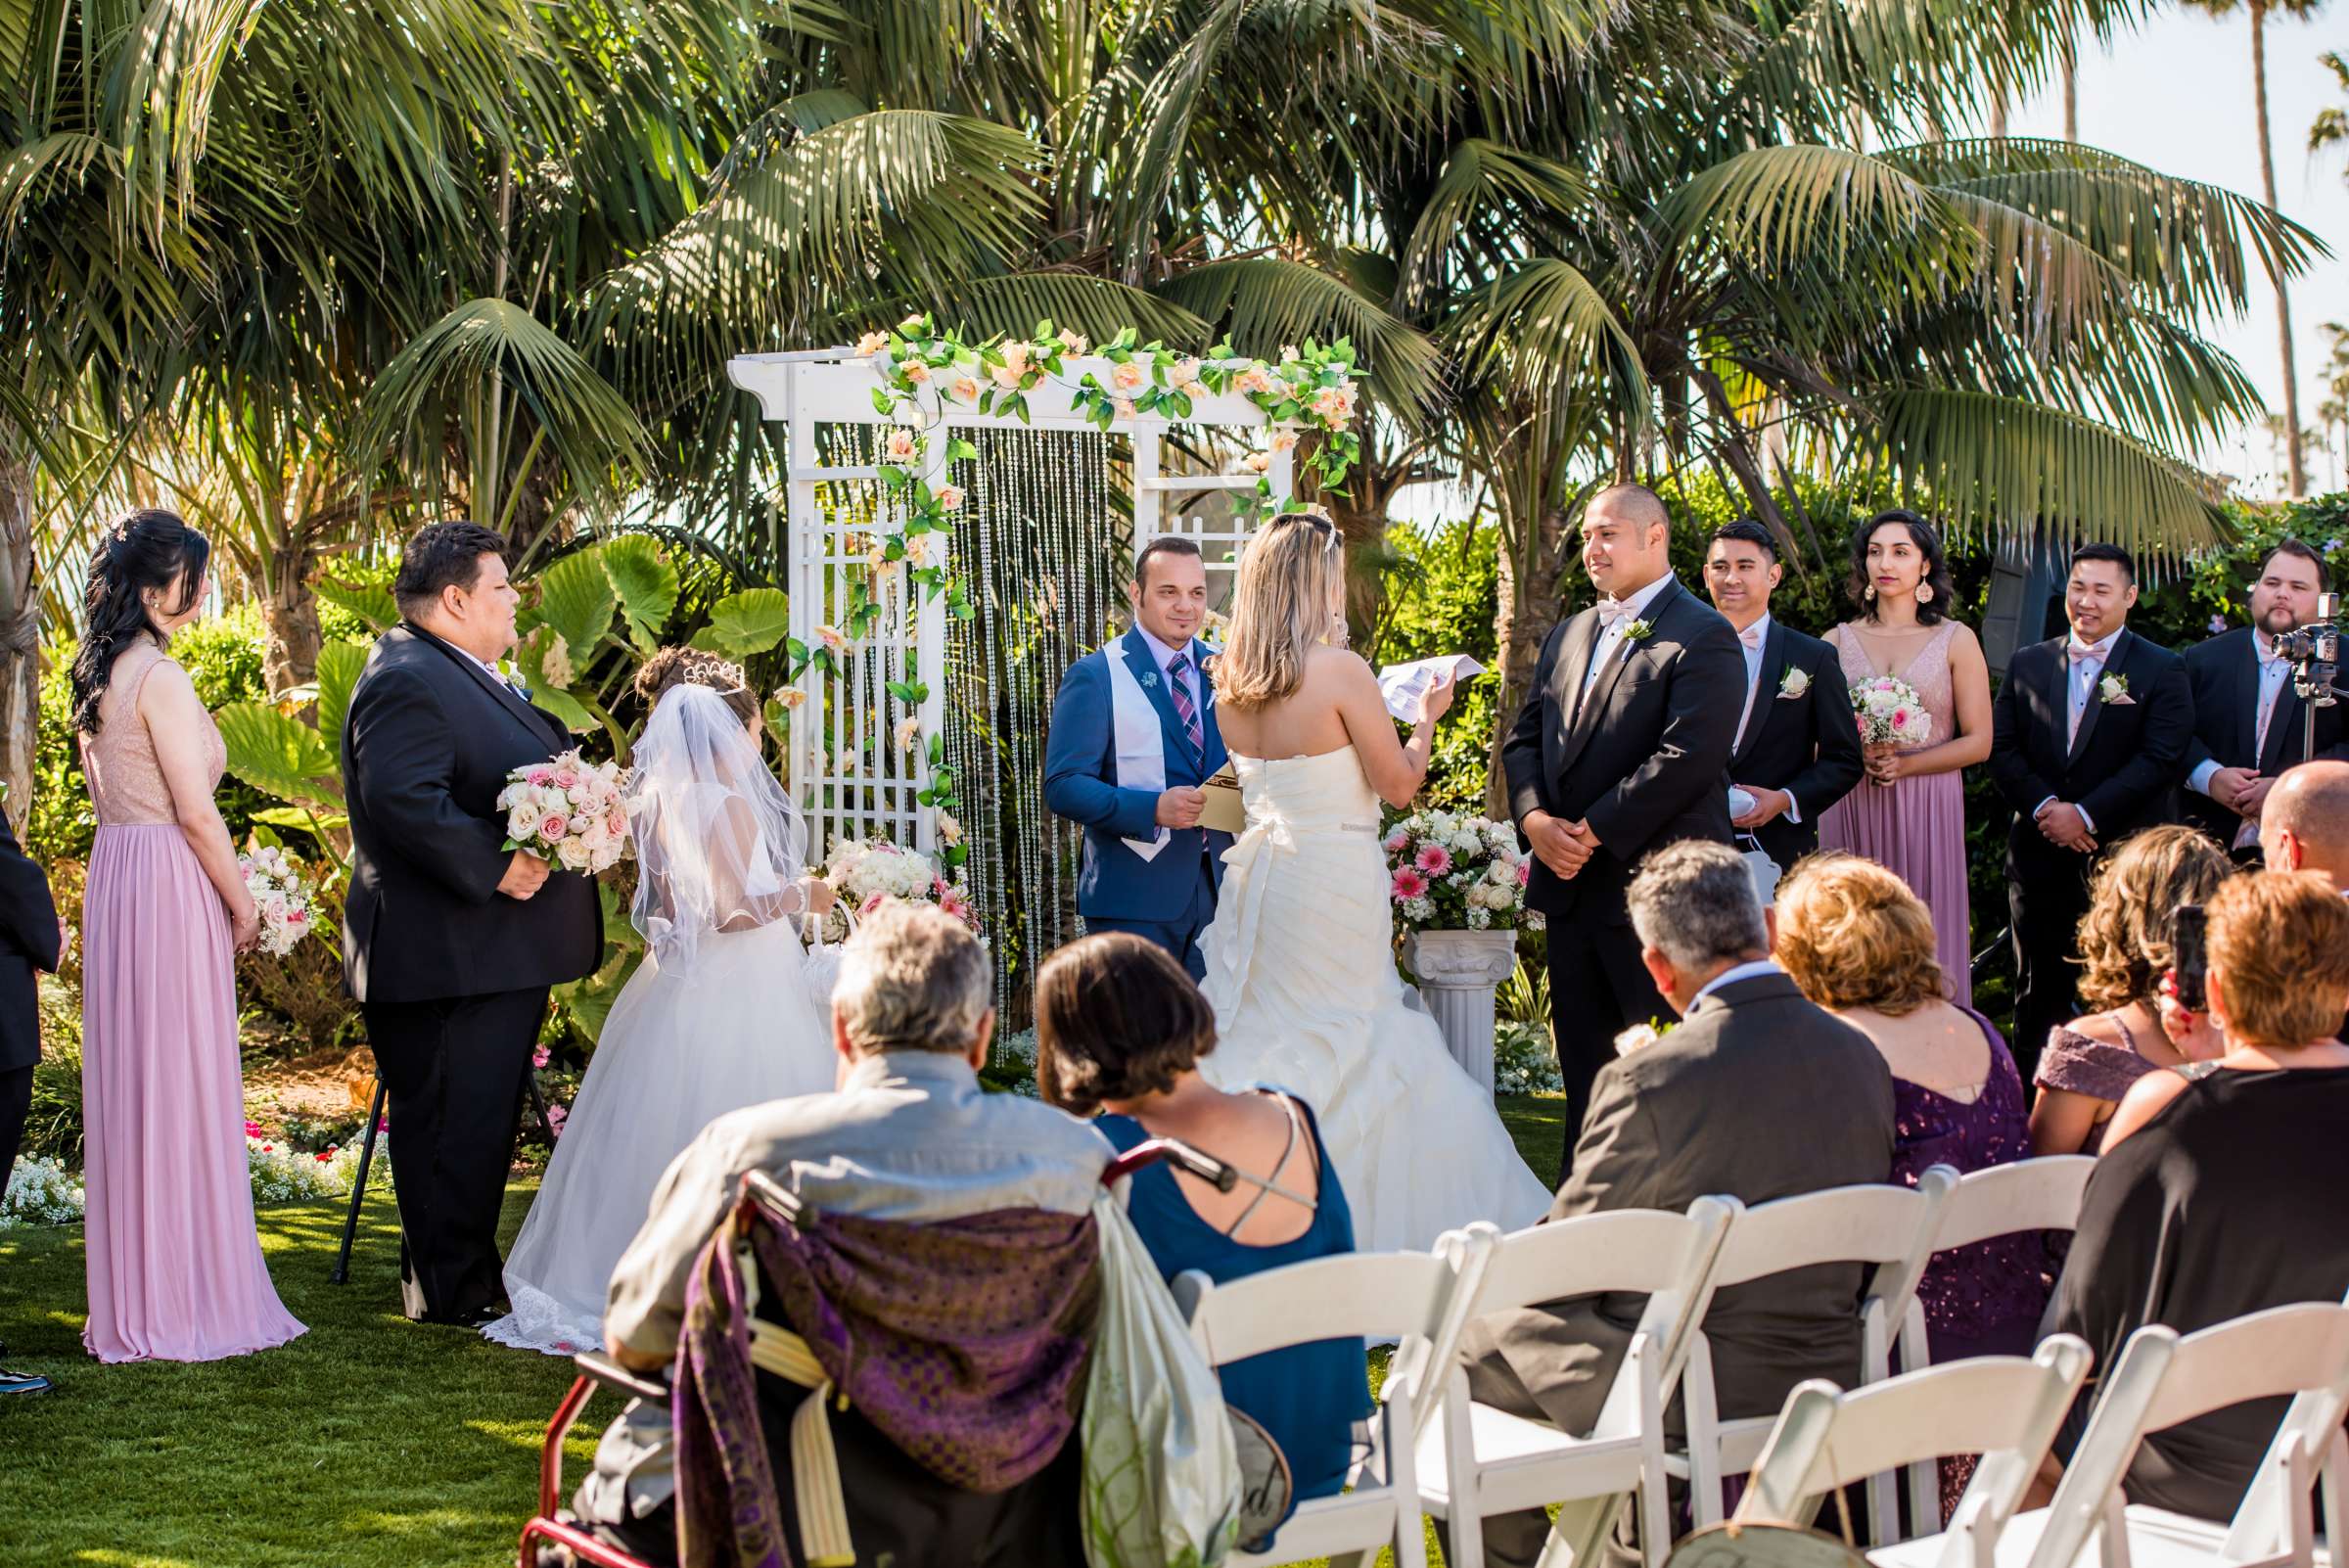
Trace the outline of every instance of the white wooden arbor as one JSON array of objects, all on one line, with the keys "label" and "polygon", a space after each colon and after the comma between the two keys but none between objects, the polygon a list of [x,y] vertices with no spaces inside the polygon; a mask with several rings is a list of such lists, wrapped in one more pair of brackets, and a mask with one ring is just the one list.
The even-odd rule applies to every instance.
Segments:
[{"label": "white wooden arbor", "polygon": [[[1082,432],[1100,429],[1077,410],[1072,393],[1088,372],[1106,388],[1115,363],[1098,355],[1065,358],[1062,372],[1031,390],[1027,423],[953,402],[935,380],[913,405],[885,413],[875,407],[882,359],[839,349],[738,355],[728,365],[733,382],[759,398],[764,418],[789,424],[785,554],[792,636],[812,647],[832,606],[846,603],[849,571],[864,564],[854,536],[887,532],[893,506],[876,464],[825,464],[821,427],[910,426],[933,438],[991,429]],[[930,853],[938,846],[937,812],[916,800],[928,780],[927,749],[945,724],[947,614],[944,597],[922,603],[901,576],[875,590],[884,610],[878,625],[826,680],[811,668],[799,682],[806,695],[786,746],[788,786],[809,819],[811,852],[821,855],[839,838],[881,837]],[[1168,477],[1163,466],[1166,418],[1114,420],[1108,431],[1130,440],[1134,550],[1163,533],[1182,533],[1199,541],[1214,574],[1227,573],[1250,530],[1236,520],[1169,514],[1168,495],[1255,490],[1259,475]],[[1245,394],[1227,392],[1196,399],[1187,427],[1262,430],[1272,422]],[[1294,451],[1273,451],[1267,475],[1275,504],[1293,493]],[[927,699],[909,713],[887,686],[906,678],[909,657],[928,684]],[[944,438],[927,441],[924,478],[934,491],[948,482]],[[896,727],[907,716],[919,721],[919,742],[909,751],[895,745]],[[993,610],[974,581],[974,607],[982,619]],[[933,560],[948,543],[933,533]]]}]

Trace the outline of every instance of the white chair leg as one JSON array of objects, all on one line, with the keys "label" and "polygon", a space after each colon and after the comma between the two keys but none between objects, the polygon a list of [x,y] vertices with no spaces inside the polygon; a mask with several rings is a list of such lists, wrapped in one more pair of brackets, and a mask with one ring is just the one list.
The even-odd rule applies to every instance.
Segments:
[{"label": "white chair leg", "polygon": [[1695,1338],[1681,1387],[1687,1429],[1690,1505],[1693,1526],[1700,1529],[1721,1522],[1726,1513],[1715,1386],[1708,1340],[1700,1333]]},{"label": "white chair leg", "polygon": [[[1426,1542],[1416,1470],[1415,1434],[1419,1426],[1408,1392],[1403,1392],[1387,1402],[1383,1413],[1387,1482],[1396,1506],[1395,1532],[1392,1543],[1394,1568],[1426,1568]],[[1333,1568],[1341,1568],[1341,1559],[1332,1557]],[[1353,1563],[1359,1565],[1363,1559],[1357,1554]]]},{"label": "white chair leg", "polygon": [[1672,1544],[1668,1494],[1663,1459],[1663,1409],[1660,1358],[1643,1335],[1635,1339],[1633,1352],[1637,1381],[1642,1457],[1636,1499],[1642,1560],[1647,1568],[1661,1568]]},{"label": "white chair leg", "polygon": [[1474,1444],[1470,1395],[1464,1369],[1455,1365],[1445,1382],[1445,1407],[1442,1412],[1446,1436],[1445,1454],[1448,1506],[1447,1568],[1481,1568],[1485,1556],[1482,1536],[1482,1503]]}]

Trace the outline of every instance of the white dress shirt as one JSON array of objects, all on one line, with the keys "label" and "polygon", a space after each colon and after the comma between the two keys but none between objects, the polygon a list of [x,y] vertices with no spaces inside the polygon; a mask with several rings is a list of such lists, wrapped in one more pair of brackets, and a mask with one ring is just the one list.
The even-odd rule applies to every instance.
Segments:
[{"label": "white dress shirt", "polygon": [[[2067,636],[2065,649],[2067,696],[2067,751],[2075,740],[2091,694],[2102,676],[2114,645],[2125,626],[2093,643],[2083,642],[2075,632]],[[2086,810],[2074,804],[2086,828],[2093,834],[2096,828]],[[2035,808],[2034,815],[2058,799],[2051,794]]]},{"label": "white dress shirt", "polygon": [[1765,958],[1735,965],[1716,976],[1699,989],[1690,1001],[1689,1012],[1708,994],[1722,988],[1764,975],[1782,973],[1781,967],[1774,959]]},{"label": "white dress shirt", "polygon": [[[1738,634],[1746,667],[1746,691],[1745,702],[1732,750],[1742,746],[1748,724],[1752,722],[1755,709],[1760,700],[1759,687],[1768,631],[1773,619],[1767,609],[1754,623]],[[1802,820],[1798,803],[1789,790],[1778,790],[1787,800],[1784,815],[1788,821],[1800,824]]]},{"label": "white dress shirt", "polygon": [[1643,617],[1646,610],[1658,595],[1674,582],[1674,576],[1669,572],[1619,602],[1629,605],[1628,612],[1602,626],[1591,656],[1578,703],[1587,699],[1608,661],[1625,649],[1626,634],[1631,624]]},{"label": "white dress shirt", "polygon": [[[2253,640],[2259,674],[2258,715],[2256,720],[2254,755],[2247,765],[2253,771],[2257,771],[2276,705],[2291,669],[2289,662],[2281,658],[2267,635],[2254,629]],[[2197,765],[2188,776],[2188,788],[2209,797],[2211,779],[2222,765],[2214,757]]]}]

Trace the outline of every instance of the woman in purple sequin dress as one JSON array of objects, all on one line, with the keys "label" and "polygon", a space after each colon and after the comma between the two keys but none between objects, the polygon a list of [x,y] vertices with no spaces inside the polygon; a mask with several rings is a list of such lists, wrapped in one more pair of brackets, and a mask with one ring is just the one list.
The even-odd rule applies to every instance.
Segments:
[{"label": "woman in purple sequin dress", "polygon": [[[1868,1037],[1885,1058],[1894,1078],[1897,1144],[1891,1178],[1911,1185],[1935,1164],[1967,1173],[2027,1158],[2030,1153],[2022,1082],[2006,1043],[1987,1018],[1948,1000],[1933,922],[1924,904],[1896,875],[1861,857],[1828,852],[1805,860],[1777,891],[1777,955],[1806,996]],[[1918,1288],[1933,1364],[1983,1355],[2028,1355],[2049,1293],[2044,1243],[2039,1232],[2018,1232],[1936,1255]],[[1944,1460],[1941,1475],[1945,1517],[1972,1472],[1973,1460]]]},{"label": "woman in purple sequin dress", "polygon": [[1847,682],[1890,674],[1914,687],[1933,722],[1926,744],[1913,749],[1870,748],[1868,780],[1820,814],[1820,845],[1874,859],[1900,876],[1931,910],[1950,1001],[1970,1004],[1970,937],[1962,769],[1986,761],[1991,745],[1992,700],[1987,663],[1972,630],[1957,621],[1954,586],[1936,529],[1914,513],[1895,509],[1869,520],[1853,536],[1849,587],[1863,614],[1829,632]]}]

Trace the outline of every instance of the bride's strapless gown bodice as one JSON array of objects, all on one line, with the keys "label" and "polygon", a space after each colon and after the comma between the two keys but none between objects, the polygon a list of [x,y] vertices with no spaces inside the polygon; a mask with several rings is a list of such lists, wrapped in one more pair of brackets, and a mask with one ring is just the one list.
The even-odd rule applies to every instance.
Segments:
[{"label": "bride's strapless gown bodice", "polygon": [[1246,827],[1227,853],[1216,919],[1202,942],[1207,970],[1204,990],[1217,1014],[1220,1041],[1201,1070],[1221,1087],[1267,1082],[1298,1093],[1313,1105],[1353,1209],[1362,1250],[1425,1249],[1442,1231],[1483,1219],[1512,1229],[1542,1218],[1550,1194],[1519,1157],[1488,1095],[1454,1064],[1432,1018],[1414,1006],[1395,968],[1390,882],[1379,839],[1380,805],[1352,748],[1310,757],[1267,761],[1231,754],[1246,811]]}]

